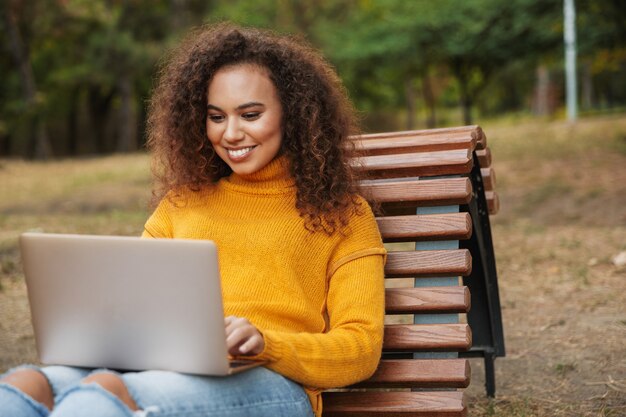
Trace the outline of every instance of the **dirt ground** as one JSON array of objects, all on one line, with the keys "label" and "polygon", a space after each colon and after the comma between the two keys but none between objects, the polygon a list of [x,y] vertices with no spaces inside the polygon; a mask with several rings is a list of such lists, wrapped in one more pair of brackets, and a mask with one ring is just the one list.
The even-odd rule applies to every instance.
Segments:
[{"label": "dirt ground", "polygon": [[[625,244],[625,229],[572,226],[550,227],[548,234],[529,221],[518,225],[496,225],[494,232],[496,239],[496,254],[506,252],[508,256],[498,258],[499,279],[507,356],[496,360],[497,399],[491,402],[484,398],[484,378],[481,360],[472,360],[472,384],[469,390],[471,404],[486,415],[543,416],[626,416],[626,269],[612,264],[610,256]],[[527,230],[517,234],[511,227]]]},{"label": "dirt ground", "polygon": [[[617,259],[626,249],[626,153],[619,147],[626,144],[626,131],[623,118],[592,121],[577,128],[560,124],[538,125],[515,136],[510,126],[489,129],[498,183],[496,189],[501,197],[502,209],[492,220],[507,356],[496,360],[496,400],[490,401],[484,397],[484,373],[481,360],[472,360],[472,382],[469,391],[469,402],[473,415],[540,416],[626,416],[626,266]],[[506,142],[506,136],[512,136],[510,144]]]},{"label": "dirt ground", "polygon": [[[471,416],[626,416],[626,267],[618,257],[626,251],[626,115],[582,121],[575,129],[558,122],[528,123],[519,126],[508,124],[485,127],[493,153],[501,211],[492,219],[507,355],[496,360],[496,399],[485,398],[483,368],[480,359],[472,359],[472,382],[467,394]],[[95,233],[114,232],[137,235],[146,212],[97,206],[98,195],[75,193],[81,200],[74,205],[58,204],[61,199],[57,194],[37,209],[29,210],[29,199],[20,199],[20,211],[0,201],[0,372],[19,363],[36,360],[24,284],[16,248],[16,235],[37,221],[49,221],[56,210],[52,228],[58,231],[75,231],[71,218],[87,211],[101,217],[94,220],[80,220],[81,227]],[[119,191],[122,206],[146,198],[137,191],[147,183],[142,179],[132,178],[132,191]],[[0,168],[0,183],[11,174],[11,162]]]}]

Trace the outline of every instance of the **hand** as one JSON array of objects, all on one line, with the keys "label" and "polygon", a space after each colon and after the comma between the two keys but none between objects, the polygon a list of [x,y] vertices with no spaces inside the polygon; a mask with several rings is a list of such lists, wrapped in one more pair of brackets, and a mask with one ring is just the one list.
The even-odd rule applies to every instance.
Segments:
[{"label": "hand", "polygon": [[235,356],[240,355],[255,355],[261,353],[265,347],[265,343],[262,335],[254,325],[253,325],[245,318],[233,316],[227,316],[225,320],[226,340],[228,353]]}]

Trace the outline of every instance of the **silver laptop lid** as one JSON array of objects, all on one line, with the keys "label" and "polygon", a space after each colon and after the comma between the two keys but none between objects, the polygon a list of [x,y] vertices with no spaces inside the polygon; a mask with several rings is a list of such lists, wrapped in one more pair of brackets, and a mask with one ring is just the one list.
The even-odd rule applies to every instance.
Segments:
[{"label": "silver laptop lid", "polygon": [[203,374],[224,375],[229,372],[226,347],[222,301],[216,245],[211,241],[102,236],[25,233],[19,238],[38,352],[42,363],[120,369],[158,369]]}]

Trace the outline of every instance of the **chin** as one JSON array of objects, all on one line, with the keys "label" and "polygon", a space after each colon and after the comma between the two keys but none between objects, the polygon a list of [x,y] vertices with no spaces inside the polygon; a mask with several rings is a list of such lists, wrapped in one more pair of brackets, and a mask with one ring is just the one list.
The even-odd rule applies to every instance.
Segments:
[{"label": "chin", "polygon": [[253,174],[261,169],[261,168],[255,165],[249,166],[243,166],[238,164],[236,165],[234,164],[230,166],[233,172],[239,175],[248,175]]}]

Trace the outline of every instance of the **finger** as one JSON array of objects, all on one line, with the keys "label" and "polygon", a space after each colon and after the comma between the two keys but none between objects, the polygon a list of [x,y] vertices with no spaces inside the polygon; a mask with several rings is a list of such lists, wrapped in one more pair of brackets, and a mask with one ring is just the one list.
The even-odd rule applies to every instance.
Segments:
[{"label": "finger", "polygon": [[246,342],[251,335],[249,329],[245,328],[236,328],[229,334],[226,340],[227,344],[227,348],[229,349],[229,353],[233,354],[237,354],[239,349],[238,348],[241,344]]},{"label": "finger", "polygon": [[257,347],[257,339],[255,335],[253,335],[253,336],[249,338],[240,345],[238,349],[240,354],[246,354],[250,352],[252,350]]},{"label": "finger", "polygon": [[227,316],[229,317],[225,317],[224,323],[225,321],[225,327],[226,335],[228,336],[229,333],[232,332],[232,327],[235,317],[233,316]]},{"label": "finger", "polygon": [[239,347],[239,351],[243,354],[250,354],[254,355],[262,352],[264,347],[264,341],[262,336],[257,333],[250,338]]},{"label": "finger", "polygon": [[225,318],[225,328],[227,336],[233,332],[236,328],[239,328],[244,326],[250,323],[244,318],[242,318],[234,316],[229,316],[227,322]]}]

